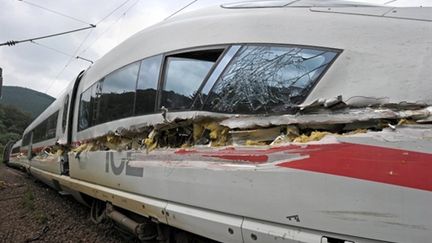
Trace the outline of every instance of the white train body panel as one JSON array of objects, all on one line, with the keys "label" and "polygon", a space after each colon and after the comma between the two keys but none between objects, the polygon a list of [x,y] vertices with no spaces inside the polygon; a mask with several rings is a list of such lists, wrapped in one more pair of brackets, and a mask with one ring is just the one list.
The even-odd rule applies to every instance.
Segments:
[{"label": "white train body panel", "polygon": [[[90,152],[82,154],[79,160],[71,159],[71,177],[113,188],[191,206],[280,224],[368,238],[379,240],[397,242],[427,242],[432,236],[432,216],[426,202],[432,202],[432,194],[427,190],[420,190],[347,177],[302,170],[278,167],[273,163],[269,164],[265,163],[257,165],[231,162],[210,162],[185,155],[175,156],[174,149],[147,155],[141,152]],[[298,216],[298,222],[289,216]],[[213,152],[204,149],[204,154]],[[348,159],[346,166],[352,166]],[[367,169],[364,173],[370,173]]]}]

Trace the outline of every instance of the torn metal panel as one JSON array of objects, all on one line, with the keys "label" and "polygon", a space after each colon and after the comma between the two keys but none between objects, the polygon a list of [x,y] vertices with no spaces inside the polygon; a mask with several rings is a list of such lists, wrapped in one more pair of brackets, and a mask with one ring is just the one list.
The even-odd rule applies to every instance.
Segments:
[{"label": "torn metal panel", "polygon": [[[353,136],[361,133],[370,136],[379,136],[377,132],[388,127],[393,130],[409,125],[416,125],[418,120],[425,120],[430,119],[432,111],[430,107],[412,110],[398,110],[387,108],[373,108],[369,107],[361,109],[356,108],[352,109],[347,108],[332,110],[326,109],[302,114],[273,116],[230,115],[213,113],[189,112],[179,116],[174,116],[181,113],[173,114],[169,113],[159,114],[162,122],[151,125],[143,126],[134,125],[127,128],[121,127],[90,140],[84,142],[71,151],[78,157],[81,152],[112,150],[118,151],[129,150],[144,150],[148,153],[158,148],[185,148],[204,145],[212,147],[227,146],[262,146],[295,143],[310,143],[316,141],[321,141],[324,137]],[[331,104],[338,104],[341,99],[335,99]]]},{"label": "torn metal panel", "polygon": [[391,148],[395,148],[409,151],[413,151],[425,153],[432,153],[432,125],[400,125],[402,126],[397,126],[396,130],[389,128],[384,129],[379,132],[371,132],[360,134],[355,134],[351,136],[346,136],[338,137],[337,140],[341,142],[346,142],[360,144],[365,144],[373,146],[377,146]]},{"label": "torn metal panel", "polygon": [[222,114],[210,112],[200,111],[185,111],[183,112],[167,112],[164,118],[162,111],[160,114],[152,114],[143,116],[131,117],[118,120],[101,124],[85,130],[81,131],[76,134],[76,141],[82,141],[88,138],[93,138],[103,136],[109,133],[115,133],[119,128],[124,129],[131,132],[139,133],[144,131],[150,127],[154,126],[158,128],[169,126],[171,126],[179,121],[209,119],[207,118],[218,119],[216,120],[227,118],[234,115],[228,114]]},{"label": "torn metal panel", "polygon": [[375,108],[351,109],[345,109],[341,111],[331,111],[325,110],[320,113],[308,114],[285,115],[271,116],[251,116],[233,117],[226,119],[221,122],[221,125],[226,126],[232,129],[239,128],[268,127],[278,125],[303,124],[301,125],[326,124],[346,124],[356,122],[360,122],[383,119],[400,119],[404,118],[423,119],[427,119],[432,115],[431,108],[429,107],[422,109],[416,110],[396,111],[398,110]]}]

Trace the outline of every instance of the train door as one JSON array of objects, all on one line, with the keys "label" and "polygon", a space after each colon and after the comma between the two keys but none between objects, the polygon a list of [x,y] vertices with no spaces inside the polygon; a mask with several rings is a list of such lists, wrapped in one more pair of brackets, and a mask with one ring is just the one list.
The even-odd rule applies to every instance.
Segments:
[{"label": "train door", "polygon": [[[78,87],[82,77],[84,76],[85,70],[82,70],[77,76],[70,92],[65,100],[64,108],[62,118],[63,118],[62,122],[62,126],[65,128],[62,140],[59,142],[65,147],[65,151],[64,160],[62,164],[62,174],[69,175],[70,168],[68,151],[71,147],[72,139],[72,133],[73,127],[74,113],[76,108],[75,105],[77,102],[77,97],[80,98],[77,94]],[[67,109],[65,108],[67,105]]]}]

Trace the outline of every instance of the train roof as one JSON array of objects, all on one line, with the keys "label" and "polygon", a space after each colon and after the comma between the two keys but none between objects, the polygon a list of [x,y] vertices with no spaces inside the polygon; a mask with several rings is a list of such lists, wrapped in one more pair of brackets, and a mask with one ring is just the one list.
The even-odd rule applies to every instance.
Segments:
[{"label": "train roof", "polygon": [[[95,63],[86,73],[83,79],[85,89],[95,82],[116,69],[138,60],[158,54],[190,48],[226,44],[249,43],[271,43],[343,49],[343,52],[314,89],[304,103],[309,103],[321,98],[328,99],[339,96],[352,102],[364,102],[354,97],[370,97],[384,103],[394,103],[407,102],[432,104],[432,99],[427,91],[432,89],[430,60],[432,56],[432,16],[432,8],[395,8],[383,6],[355,5],[340,1],[326,1],[325,5],[317,5],[315,1],[294,1],[295,5],[280,7],[256,7],[236,5],[223,5],[190,12],[171,18],[137,33],[116,47]],[[281,1],[266,1],[276,3]]]}]

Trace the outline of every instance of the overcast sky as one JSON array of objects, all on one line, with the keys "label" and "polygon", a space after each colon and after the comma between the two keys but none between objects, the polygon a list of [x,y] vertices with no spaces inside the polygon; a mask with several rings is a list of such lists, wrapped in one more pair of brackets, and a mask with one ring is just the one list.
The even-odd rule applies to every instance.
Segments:
[{"label": "overcast sky", "polygon": [[[84,23],[69,18],[63,17],[31,5],[32,3],[68,15],[85,22],[95,24],[101,20],[120,5],[119,9],[92,29],[67,35],[36,41],[36,44],[29,42],[10,47],[6,46],[0,46],[0,65],[3,69],[4,85],[11,85],[31,88],[55,97],[60,94],[67,84],[82,70],[87,68],[91,63],[78,59],[72,58],[68,55],[79,56],[95,61],[124,40],[135,33],[166,18],[174,12],[191,2],[191,0],[130,0],[122,5],[127,0],[76,0],[72,1],[60,0],[0,0],[0,43],[11,40],[20,40],[89,26]],[[432,0],[400,0],[392,2],[388,0],[360,0],[364,2],[383,3],[389,2],[393,6],[416,6],[423,5],[432,6]],[[227,2],[237,2],[241,0],[198,0],[182,12],[190,11],[215,4]],[[61,51],[63,54],[52,50],[47,47]]]}]

